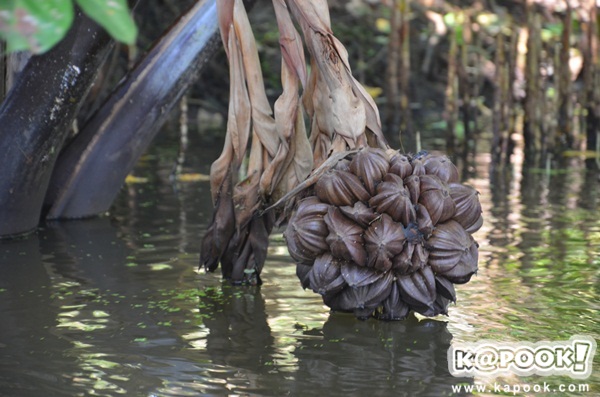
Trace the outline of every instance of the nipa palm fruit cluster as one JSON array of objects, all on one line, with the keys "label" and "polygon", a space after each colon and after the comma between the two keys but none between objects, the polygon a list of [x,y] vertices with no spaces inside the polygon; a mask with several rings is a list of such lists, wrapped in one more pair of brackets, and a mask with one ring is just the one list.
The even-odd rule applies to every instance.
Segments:
[{"label": "nipa palm fruit cluster", "polygon": [[385,320],[396,320],[405,318],[411,310],[427,316],[446,314],[449,303],[456,300],[454,284],[465,284],[477,270],[478,246],[471,235],[481,227],[483,220],[477,191],[469,186],[460,184],[456,167],[446,156],[435,156],[423,151],[413,156],[404,155],[396,151],[371,148],[365,148],[340,161],[323,174],[298,204],[291,216],[284,234],[290,254],[297,264],[297,274],[304,288],[309,288],[323,296],[324,303],[334,310],[353,312],[359,318],[375,317]]}]

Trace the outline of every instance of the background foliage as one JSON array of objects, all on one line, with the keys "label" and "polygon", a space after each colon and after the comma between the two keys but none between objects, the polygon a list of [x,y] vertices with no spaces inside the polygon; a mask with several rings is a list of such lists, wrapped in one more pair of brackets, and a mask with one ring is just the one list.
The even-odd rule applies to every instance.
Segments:
[{"label": "background foliage", "polygon": [[37,54],[46,52],[65,36],[73,21],[75,4],[81,8],[84,13],[106,29],[114,39],[129,44],[134,44],[137,34],[137,28],[131,16],[126,0],[76,0],[74,5],[73,0],[2,0],[0,4],[0,39],[6,41],[8,52],[27,50]]}]

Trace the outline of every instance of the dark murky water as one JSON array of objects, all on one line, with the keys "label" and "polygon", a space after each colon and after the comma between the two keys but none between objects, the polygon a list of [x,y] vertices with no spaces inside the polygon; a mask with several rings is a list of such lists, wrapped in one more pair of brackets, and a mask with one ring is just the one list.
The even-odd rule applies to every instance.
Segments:
[{"label": "dark murky water", "polygon": [[[221,282],[219,275],[197,272],[199,241],[211,212],[208,182],[170,183],[168,177],[174,156],[172,150],[156,148],[140,164],[135,174],[149,179],[126,185],[109,218],[49,224],[28,239],[0,243],[0,396],[101,396],[281,395],[431,396],[454,395],[452,386],[473,384],[473,379],[451,377],[448,371],[446,354],[451,343],[491,339],[505,341],[564,340],[575,334],[588,334],[600,341],[600,186],[596,175],[586,171],[577,159],[570,170],[515,170],[489,177],[487,156],[479,156],[470,181],[481,193],[486,222],[476,236],[480,244],[480,272],[470,283],[458,288],[458,302],[443,321],[411,319],[401,322],[356,321],[352,315],[330,314],[317,295],[301,289],[280,234],[274,234],[261,288],[231,287]],[[553,395],[600,395],[600,354],[596,354],[593,377],[582,381],[556,377],[504,377],[500,384],[589,384],[591,392]],[[194,172],[208,173],[208,163],[216,157],[219,149],[199,148],[190,153]],[[475,378],[476,383],[495,380]]]}]

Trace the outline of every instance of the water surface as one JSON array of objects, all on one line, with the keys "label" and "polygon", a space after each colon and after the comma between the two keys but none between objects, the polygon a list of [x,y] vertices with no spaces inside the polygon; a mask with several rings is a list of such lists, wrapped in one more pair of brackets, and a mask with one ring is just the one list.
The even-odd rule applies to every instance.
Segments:
[{"label": "water surface", "polygon": [[[167,142],[160,142],[135,170],[139,180],[124,187],[110,215],[95,219],[46,224],[36,234],[20,240],[0,242],[0,396],[192,396],[249,395],[258,396],[309,395],[430,396],[456,395],[452,386],[473,384],[473,379],[452,377],[448,372],[446,354],[451,343],[489,339],[509,341],[567,340],[573,334],[588,334],[600,341],[600,190],[597,173],[587,171],[580,160],[573,160],[571,169],[523,170],[519,167],[489,174],[488,155],[479,155],[467,181],[480,190],[486,224],[475,236],[480,244],[480,271],[469,284],[458,287],[458,303],[450,308],[449,317],[436,320],[410,319],[400,322],[357,321],[352,315],[329,312],[316,294],[301,289],[280,233],[273,233],[261,287],[232,287],[222,282],[219,275],[197,271],[199,243],[211,213],[208,182],[173,183],[168,179],[175,154]],[[495,380],[504,384],[540,383],[590,385],[590,393],[565,393],[560,395],[600,395],[600,354],[596,355],[593,377],[584,381],[555,377],[507,377]],[[217,156],[218,147],[197,147],[189,153],[187,171],[208,173],[209,163]],[[492,384],[494,380],[477,378],[475,382]]]}]

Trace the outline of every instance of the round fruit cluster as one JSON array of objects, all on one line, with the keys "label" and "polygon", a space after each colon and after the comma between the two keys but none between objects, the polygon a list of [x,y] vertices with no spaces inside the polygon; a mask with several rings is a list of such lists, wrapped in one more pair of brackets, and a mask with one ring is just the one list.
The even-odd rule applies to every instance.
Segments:
[{"label": "round fruit cluster", "polygon": [[446,313],[449,302],[457,300],[454,285],[466,283],[477,270],[478,256],[478,245],[471,235],[481,227],[483,219],[477,191],[472,187],[458,183],[459,177],[455,165],[446,157],[421,152],[413,156],[407,156],[396,151],[365,148],[340,161],[323,175],[298,205],[290,218],[284,234],[290,254],[297,264],[297,274],[304,288],[310,288],[321,295],[325,304],[334,310],[353,312],[359,318],[376,317],[383,320],[397,320],[405,318],[411,309],[428,317]]}]

